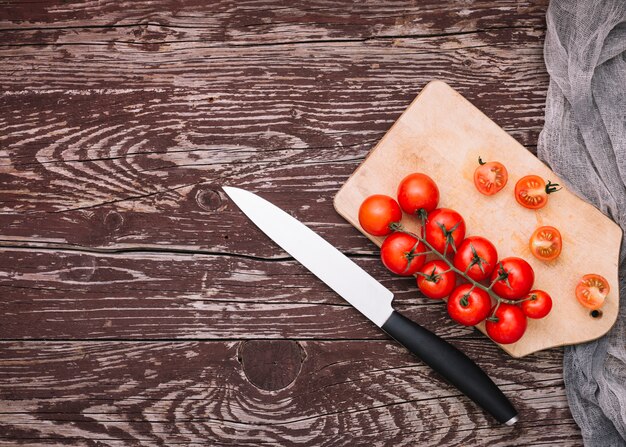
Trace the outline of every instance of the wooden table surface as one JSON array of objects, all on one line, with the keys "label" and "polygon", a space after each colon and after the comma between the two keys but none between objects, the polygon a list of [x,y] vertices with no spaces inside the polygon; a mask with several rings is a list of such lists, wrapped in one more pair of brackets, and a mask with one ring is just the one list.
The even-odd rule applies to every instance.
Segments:
[{"label": "wooden table surface", "polygon": [[[551,349],[520,359],[510,358],[479,332],[451,323],[440,305],[419,296],[411,280],[392,277],[378,261],[376,247],[337,215],[332,204],[334,194],[429,79],[444,79],[533,152],[541,126],[548,79],[542,56],[547,0],[527,3],[512,0],[334,1],[56,1],[2,1],[0,18],[0,445],[154,445],[449,446],[581,445],[580,433],[567,407],[562,376],[562,349]],[[513,427],[502,427],[375,327],[259,232],[219,190],[222,184],[244,186],[275,202],[324,236],[394,292],[396,307],[468,353],[491,375],[520,410],[521,421]]]}]

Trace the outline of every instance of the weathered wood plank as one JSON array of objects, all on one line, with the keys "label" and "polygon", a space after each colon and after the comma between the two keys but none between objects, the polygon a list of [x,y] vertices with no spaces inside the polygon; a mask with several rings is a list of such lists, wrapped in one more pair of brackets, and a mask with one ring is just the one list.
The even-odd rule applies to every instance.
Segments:
[{"label": "weathered wood plank", "polygon": [[[156,1],[146,0],[117,2],[113,0],[93,2],[88,0],[76,1],[69,5],[62,1],[20,1],[7,0],[0,19],[0,28],[9,36],[5,41],[27,41],[31,43],[46,43],[51,37],[56,42],[60,37],[71,38],[63,33],[64,29],[94,28],[95,40],[109,40],[114,37],[133,42],[146,34],[155,40],[198,39],[236,44],[266,44],[287,41],[349,39],[412,34],[427,35],[446,33],[458,33],[505,27],[543,27],[547,1],[522,2],[511,0],[500,0],[496,8],[490,0],[476,0],[470,4],[462,0],[423,0],[415,4],[394,0],[381,3],[373,0],[337,3],[320,0],[285,4],[281,1],[215,1],[208,4],[200,0],[186,1]],[[39,32],[30,34],[21,34],[26,30]]]},{"label": "weathered wood plank", "polygon": [[[332,208],[332,196],[426,82],[436,77],[448,81],[532,151],[541,126],[547,78],[541,57],[546,2],[443,1],[425,0],[408,6],[404,1],[344,3],[317,1],[287,6],[275,1],[80,1],[70,4],[60,1],[6,2],[0,14],[0,245],[7,247],[0,254],[1,338],[216,339],[210,342],[0,342],[0,445],[353,445],[357,442],[375,445],[580,445],[580,435],[567,409],[563,389],[560,351],[546,351],[524,360],[512,360],[480,334],[450,323],[441,305],[417,296],[411,280],[390,277],[375,257],[376,248],[340,219]],[[482,412],[410,356],[258,232],[218,191],[224,182],[252,188],[318,230],[396,293],[396,304],[410,316],[451,340],[488,370],[522,410],[522,423],[512,429],[495,426]]]},{"label": "weathered wood plank", "polygon": [[[132,125],[132,117],[123,115],[108,121],[106,110],[114,110],[117,104],[106,100],[112,96],[103,94],[104,104],[88,96],[78,103],[62,94],[42,95],[47,106],[36,98],[27,105],[16,100],[4,116],[16,126],[23,126],[21,111],[28,107],[38,117],[22,131],[9,133],[3,145],[5,157],[0,168],[3,187],[0,197],[3,212],[0,218],[3,239],[31,239],[94,247],[161,246],[235,252],[260,256],[276,255],[273,246],[258,239],[238,210],[228,207],[215,192],[224,181],[271,193],[270,197],[327,236],[332,236],[336,224],[344,224],[336,216],[331,203],[332,196],[408,102],[397,102],[392,115],[381,112],[373,101],[371,111],[377,116],[367,116],[359,100],[353,104],[355,116],[361,117],[332,133],[332,115],[318,128],[304,130],[305,125],[290,126],[298,121],[283,106],[286,122],[273,130],[271,122],[263,131],[260,124],[251,124],[233,141],[236,123],[222,127],[209,123],[186,123],[184,117],[147,116],[143,124]],[[41,107],[52,112],[54,101],[66,102],[51,118],[60,135],[48,128],[43,114],[37,112]],[[243,252],[237,238],[225,239],[234,227],[242,231],[240,239],[256,241]],[[543,101],[541,92],[525,112],[535,117]],[[342,248],[366,249],[365,245],[352,237]],[[371,135],[361,135],[363,126],[382,121]],[[86,124],[83,116],[74,113],[87,106],[86,115],[99,116]],[[152,123],[164,118],[165,128]],[[197,129],[207,129],[207,134],[197,136]],[[508,115],[522,127],[516,114]],[[225,114],[236,112],[229,106]],[[33,143],[40,135],[42,142]],[[328,132],[321,130],[328,123]],[[178,131],[181,126],[190,130]]]},{"label": "weathered wood plank", "polygon": [[[146,253],[95,254],[44,250],[0,250],[0,292],[3,318],[0,327],[0,339],[227,339],[291,338],[306,339],[387,339],[386,335],[298,263],[290,259],[272,261],[220,255],[197,255]],[[492,343],[475,330],[456,325],[448,318],[443,304],[419,296],[414,280],[391,276],[375,256],[354,259],[396,294],[395,305],[409,316],[445,337],[478,337],[486,344]]]},{"label": "weathered wood plank", "polygon": [[[91,20],[118,23],[110,4],[89,5],[76,29],[52,30],[60,40],[71,35],[75,46],[4,47],[0,51],[8,60],[0,68],[0,82],[3,86],[0,124],[8,131],[0,137],[0,195],[2,240],[30,240],[102,248],[145,247],[230,252],[271,258],[280,254],[270,242],[259,238],[239,211],[231,209],[216,192],[225,181],[275,193],[278,202],[329,238],[344,226],[331,207],[330,198],[423,85],[434,77],[444,77],[528,146],[534,144],[539,129],[545,89],[547,82],[541,55],[540,6],[530,5],[510,10],[492,31],[415,39],[406,37],[257,47],[224,48],[202,44],[177,35],[162,51],[120,43],[124,48],[95,46],[89,34],[101,31],[111,43],[121,38],[107,29],[93,28]],[[361,31],[374,28],[389,38],[400,15],[414,34],[430,21],[412,20],[410,10],[389,13],[394,25],[375,3],[363,8],[365,19],[353,19]],[[480,29],[495,13],[482,3],[440,25],[462,31]],[[355,232],[342,230],[340,248],[360,252],[372,250]],[[61,28],[67,7],[47,5]],[[124,17],[146,14],[150,6],[141,2]],[[158,32],[135,36],[148,45],[159,41]],[[441,11],[433,5],[420,5],[420,13],[435,17]],[[30,42],[34,36],[9,33],[11,42]],[[196,19],[189,32],[206,32]],[[221,19],[238,23],[228,8]],[[463,4],[452,2],[452,10],[465,11]],[[30,28],[37,18],[15,26]],[[344,32],[341,20],[329,21]],[[374,24],[381,13],[385,17],[378,28]],[[327,7],[313,4],[313,10]]]},{"label": "weathered wood plank", "polygon": [[[0,437],[5,442],[41,443],[54,441],[61,445],[83,445],[97,440],[101,445],[119,445],[121,441],[143,445],[171,445],[183,443],[209,443],[213,445],[352,445],[365,442],[375,445],[469,445],[510,446],[522,438],[525,445],[580,445],[580,435],[569,414],[563,389],[560,351],[547,351],[525,359],[506,360],[495,346],[486,349],[479,341],[461,340],[460,344],[465,351],[471,352],[520,409],[521,421],[513,428],[498,426],[473,404],[437,377],[400,347],[390,342],[298,342],[302,352],[300,370],[286,387],[271,392],[253,385],[247,378],[247,352],[239,342],[159,343],[90,342],[82,343],[0,343]],[[278,355],[275,369],[282,366]]]}]

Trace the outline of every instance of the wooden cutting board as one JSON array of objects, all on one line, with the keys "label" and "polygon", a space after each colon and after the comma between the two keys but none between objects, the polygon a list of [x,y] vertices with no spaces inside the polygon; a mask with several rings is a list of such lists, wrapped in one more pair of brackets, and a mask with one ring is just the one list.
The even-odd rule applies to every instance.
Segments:
[{"label": "wooden cutting board", "polygon": [[[549,168],[452,88],[440,80],[428,84],[371,152],[336,195],[334,203],[337,212],[363,232],[358,221],[358,209],[363,200],[371,194],[380,193],[395,197],[398,182],[411,172],[423,172],[432,177],[440,189],[440,206],[455,209],[465,218],[468,235],[481,235],[492,241],[496,246],[500,257],[517,256],[524,258],[533,266],[536,276],[534,288],[545,290],[553,297],[553,309],[545,319],[528,321],[527,333],[516,343],[500,346],[511,355],[520,357],[546,348],[589,341],[605,334],[616,321],[618,310],[618,257],[622,234],[621,228],[595,208],[564,188],[550,197],[547,205],[541,210],[528,210],[517,204],[513,194],[515,183],[524,175],[537,174],[548,180],[563,184]],[[578,279],[585,273],[597,273],[608,279],[611,289],[600,316],[594,317],[575,298],[574,292]],[[473,175],[479,155],[485,160],[501,161],[507,168],[510,178],[504,190],[489,198],[478,193],[473,184]],[[559,258],[549,264],[533,258],[528,246],[529,238],[537,226],[552,225],[560,230],[563,240],[563,250]],[[402,223],[414,230],[420,228],[414,219],[405,216]],[[383,239],[366,235],[380,247]],[[484,327],[481,323],[477,328],[484,332]],[[442,302],[441,312],[447,312]],[[416,301],[420,299],[416,287]]]}]

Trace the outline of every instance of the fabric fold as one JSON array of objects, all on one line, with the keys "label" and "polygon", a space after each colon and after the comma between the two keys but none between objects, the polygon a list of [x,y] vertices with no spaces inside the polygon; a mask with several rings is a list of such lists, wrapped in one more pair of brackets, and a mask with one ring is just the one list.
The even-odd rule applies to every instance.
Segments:
[{"label": "fabric fold", "polygon": [[[551,0],[546,17],[547,26],[544,56],[550,79],[546,102],[545,124],[538,141],[538,156],[558,174],[570,190],[585,198],[626,230],[626,0]],[[626,441],[626,246],[623,238],[619,264],[619,291],[611,291],[612,296],[621,296],[620,311],[616,324],[604,337],[588,343],[566,347],[564,357],[564,377],[569,405],[574,418],[581,429],[585,444],[589,446],[625,446]]]}]

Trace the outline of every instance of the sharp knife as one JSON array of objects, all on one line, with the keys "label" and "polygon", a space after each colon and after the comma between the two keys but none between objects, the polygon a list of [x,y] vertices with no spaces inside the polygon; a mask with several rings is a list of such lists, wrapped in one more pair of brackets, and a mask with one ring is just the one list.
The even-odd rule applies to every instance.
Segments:
[{"label": "sharp knife", "polygon": [[266,200],[246,190],[226,186],[222,188],[233,202],[270,238],[375,324],[427,364],[467,396],[502,423],[513,425],[518,419],[517,411],[502,392],[480,367],[462,352],[436,335],[394,310],[391,305],[393,293],[382,285],[356,264],[316,233],[293,217]]}]

